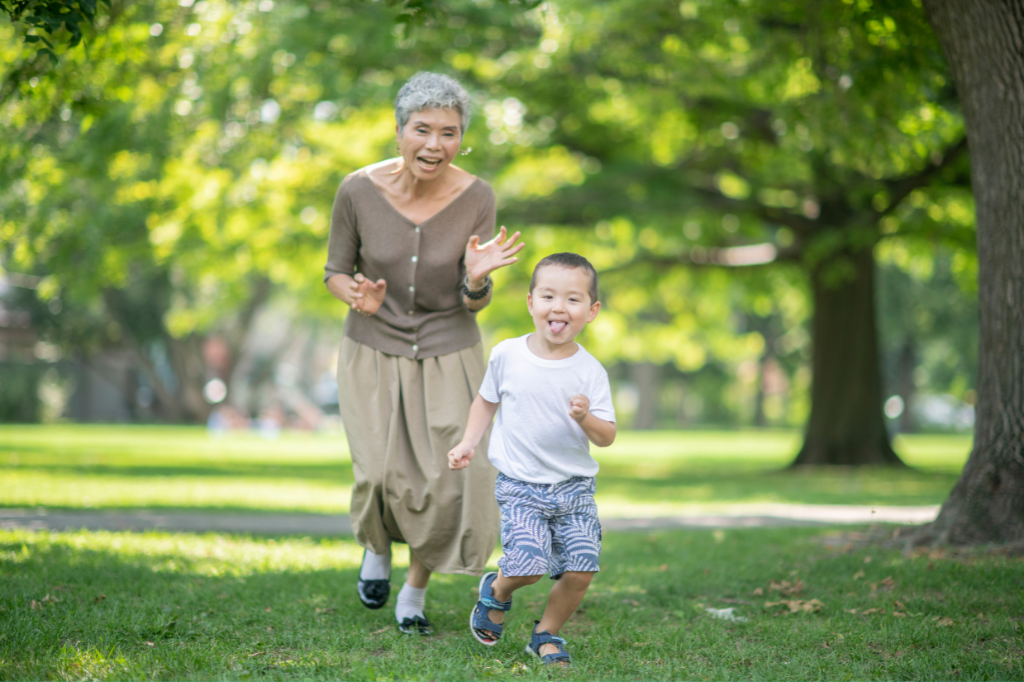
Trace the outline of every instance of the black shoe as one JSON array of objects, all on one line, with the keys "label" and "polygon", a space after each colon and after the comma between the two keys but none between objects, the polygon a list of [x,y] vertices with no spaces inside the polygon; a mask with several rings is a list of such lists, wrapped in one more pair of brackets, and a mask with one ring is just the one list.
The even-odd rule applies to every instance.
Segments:
[{"label": "black shoe", "polygon": [[[389,579],[364,580],[360,578],[357,583],[357,588],[360,600],[367,608],[375,610],[383,607],[387,603],[390,592],[390,584]],[[365,549],[364,551],[364,561],[365,559]]]},{"label": "black shoe", "polygon": [[415,616],[413,617],[404,619],[398,624],[398,628],[401,634],[408,635],[417,634],[423,636],[428,636],[432,634],[431,625],[425,617]]}]

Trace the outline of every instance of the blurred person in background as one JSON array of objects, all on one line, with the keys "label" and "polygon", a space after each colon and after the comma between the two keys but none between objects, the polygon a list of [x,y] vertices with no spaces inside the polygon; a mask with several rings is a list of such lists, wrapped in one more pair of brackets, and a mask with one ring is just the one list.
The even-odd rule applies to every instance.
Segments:
[{"label": "blurred person in background", "polygon": [[475,314],[491,301],[493,271],[517,261],[519,232],[508,237],[503,226],[495,238],[496,203],[489,184],[452,164],[460,149],[470,117],[470,96],[458,82],[441,74],[417,73],[400,90],[394,103],[399,156],[361,169],[344,178],[334,201],[325,277],[328,290],[355,313],[347,316],[338,364],[339,403],[352,458],[355,479],[350,512],[354,536],[365,549],[358,582],[359,599],[371,610],[385,606],[390,592],[391,544],[400,541],[410,546],[410,568],[396,604],[396,619],[402,634],[431,634],[430,624],[423,610],[431,572],[480,576],[499,538],[499,516],[493,493],[496,471],[488,462],[460,477],[448,473],[447,452],[458,442],[485,368]]}]

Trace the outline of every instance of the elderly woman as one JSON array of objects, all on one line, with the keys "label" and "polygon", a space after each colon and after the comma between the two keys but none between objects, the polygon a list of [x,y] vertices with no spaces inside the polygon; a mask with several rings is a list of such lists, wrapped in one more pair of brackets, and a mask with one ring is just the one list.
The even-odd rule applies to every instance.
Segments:
[{"label": "elderly woman", "polygon": [[495,470],[487,465],[452,476],[445,455],[458,441],[485,369],[475,313],[488,304],[492,291],[491,272],[516,261],[518,232],[507,238],[505,227],[494,237],[496,208],[493,191],[484,181],[453,165],[470,118],[470,98],[458,81],[436,74],[419,72],[402,87],[394,104],[399,157],[361,169],[344,178],[334,202],[325,279],[329,291],[354,311],[346,319],[338,366],[339,400],[355,473],[350,512],[355,539],[365,548],[358,584],[359,599],[372,610],[385,606],[390,591],[391,543],[404,542],[410,546],[410,567],[395,609],[401,633],[430,634],[430,624],[424,613],[426,589],[432,572],[480,575],[498,538],[499,518],[493,492]]}]

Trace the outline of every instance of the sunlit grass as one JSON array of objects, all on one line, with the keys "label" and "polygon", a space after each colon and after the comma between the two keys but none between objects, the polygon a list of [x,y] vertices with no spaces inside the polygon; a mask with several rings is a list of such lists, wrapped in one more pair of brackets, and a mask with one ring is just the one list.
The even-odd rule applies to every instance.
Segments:
[{"label": "sunlit grass", "polygon": [[[201,428],[120,426],[0,427],[0,505],[60,508],[132,508],[339,513],[347,513],[353,478],[344,434],[285,433],[271,441],[250,433],[231,433],[216,439]],[[621,432],[613,447],[593,450],[603,467],[598,480],[598,502],[604,515],[655,516],[734,511],[737,505],[780,504],[939,505],[950,490],[971,446],[969,436],[902,436],[895,447],[912,467],[904,470],[870,468],[793,471],[785,470],[800,445],[800,434],[793,430],[720,432]]]},{"label": "sunlit grass", "polygon": [[[577,663],[567,671],[536,668],[522,650],[532,622],[543,609],[550,580],[516,593],[506,636],[495,648],[485,649],[469,637],[465,620],[477,594],[475,577],[435,575],[428,596],[428,612],[437,633],[429,638],[404,638],[395,632],[392,606],[372,612],[358,604],[354,586],[362,551],[352,540],[150,533],[0,531],[0,679],[404,679],[427,680],[506,679],[547,680],[806,679],[1024,679],[1024,561],[1000,556],[980,556],[959,560],[931,550],[905,555],[895,550],[857,549],[835,530],[764,529],[710,532],[606,533],[599,573],[581,608],[562,630]],[[396,546],[395,587],[403,580],[408,554]],[[733,609],[738,622],[716,618],[706,609]]]}]

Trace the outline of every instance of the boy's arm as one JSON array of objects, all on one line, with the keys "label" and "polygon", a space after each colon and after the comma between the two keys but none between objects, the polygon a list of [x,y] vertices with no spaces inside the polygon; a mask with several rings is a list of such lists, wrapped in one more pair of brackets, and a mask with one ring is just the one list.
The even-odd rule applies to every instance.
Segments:
[{"label": "boy's arm", "polygon": [[448,454],[450,469],[459,470],[468,467],[474,453],[475,448],[479,443],[491,422],[499,406],[499,403],[492,403],[484,399],[478,394],[471,405],[464,435],[460,443],[455,446]]},{"label": "boy's arm", "polygon": [[599,447],[607,447],[613,443],[616,435],[616,424],[599,418],[589,411],[590,404],[589,397],[579,394],[570,400],[570,414],[577,422],[589,440]]}]

